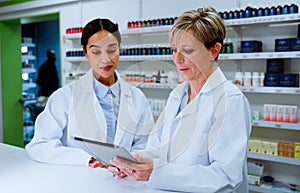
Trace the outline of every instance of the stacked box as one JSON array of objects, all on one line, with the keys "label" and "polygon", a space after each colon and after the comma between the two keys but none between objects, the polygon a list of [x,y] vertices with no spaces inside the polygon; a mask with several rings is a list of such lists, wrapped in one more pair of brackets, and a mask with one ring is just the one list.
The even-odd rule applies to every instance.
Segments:
[{"label": "stacked box", "polygon": [[279,74],[277,73],[265,73],[264,84],[264,86],[274,87],[278,87],[279,85]]},{"label": "stacked box", "polygon": [[291,43],[291,38],[287,38],[285,39],[275,39],[275,52],[279,52],[290,51]]},{"label": "stacked box", "polygon": [[243,53],[249,53],[258,52],[262,52],[262,42],[260,41],[254,40],[250,40],[252,41],[241,41],[241,48],[240,52]]},{"label": "stacked box", "polygon": [[300,51],[300,38],[292,38],[291,40],[291,44],[290,51]]},{"label": "stacked box", "polygon": [[300,142],[296,142],[295,144],[294,142],[294,158],[296,159],[300,159]]},{"label": "stacked box", "polygon": [[267,66],[266,73],[283,73],[284,69],[284,59],[267,59]]},{"label": "stacked box", "polygon": [[280,74],[279,83],[280,86],[283,87],[299,87],[299,74],[293,73],[283,73],[285,74]]}]

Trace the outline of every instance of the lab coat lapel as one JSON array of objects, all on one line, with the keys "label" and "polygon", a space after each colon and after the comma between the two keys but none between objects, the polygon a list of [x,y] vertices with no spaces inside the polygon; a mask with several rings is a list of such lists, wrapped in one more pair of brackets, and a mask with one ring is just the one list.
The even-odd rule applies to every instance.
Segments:
[{"label": "lab coat lapel", "polygon": [[107,128],[105,119],[104,114],[101,108],[95,95],[93,84],[93,74],[91,69],[83,76],[78,80],[76,80],[74,84],[73,95],[73,106],[75,122],[78,130],[79,137],[85,138],[98,141],[106,142],[106,132]]},{"label": "lab coat lapel", "polygon": [[[118,115],[117,128],[114,143],[116,144],[120,144],[122,139],[123,138],[127,136],[126,141],[132,141],[133,134],[134,134],[138,123],[136,122],[139,120],[134,120],[132,117],[132,113],[135,113],[130,111],[130,109],[134,109],[131,101],[132,99],[132,93],[130,89],[129,85],[126,84],[123,79],[119,78],[120,82],[121,93],[120,98],[119,114]],[[125,135],[126,133],[131,135]],[[131,139],[127,138],[131,136]]]}]

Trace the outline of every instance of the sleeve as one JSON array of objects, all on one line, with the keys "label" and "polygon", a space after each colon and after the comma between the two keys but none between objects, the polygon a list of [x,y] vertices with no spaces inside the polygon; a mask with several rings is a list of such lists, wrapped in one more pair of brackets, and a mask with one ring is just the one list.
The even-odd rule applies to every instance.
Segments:
[{"label": "sleeve", "polygon": [[[208,134],[208,155],[209,159],[207,165],[197,164],[185,165],[173,163],[172,162],[165,165],[154,168],[149,180],[148,185],[151,187],[182,192],[199,192],[203,193],[222,192],[232,192],[242,183],[245,170],[247,143],[251,128],[250,108],[247,100],[245,96],[241,94],[237,94],[229,96],[223,97],[214,108],[215,110],[212,120],[212,124]],[[219,108],[222,104],[226,108]]]},{"label": "sleeve", "polygon": [[26,145],[26,149],[28,154],[33,160],[41,162],[54,164],[73,165],[78,165],[87,166],[91,156],[82,149],[72,147],[68,147],[67,142],[68,129],[69,110],[69,106],[71,102],[72,97],[69,96],[71,92],[63,92],[67,89],[59,89],[49,97],[45,108],[43,112],[39,114],[36,120],[35,127],[35,131],[34,136],[30,143]]}]

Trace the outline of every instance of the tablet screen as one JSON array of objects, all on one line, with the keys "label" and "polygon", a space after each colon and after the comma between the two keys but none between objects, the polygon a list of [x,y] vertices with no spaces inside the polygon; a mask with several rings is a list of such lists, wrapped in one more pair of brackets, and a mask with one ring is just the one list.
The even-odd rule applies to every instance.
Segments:
[{"label": "tablet screen", "polygon": [[83,142],[92,153],[95,158],[100,161],[100,160],[108,164],[110,164],[110,160],[117,156],[122,158],[127,159],[133,162],[137,163],[137,162],[133,156],[124,148],[113,144],[105,143],[82,138],[78,137],[74,137],[75,140]]}]

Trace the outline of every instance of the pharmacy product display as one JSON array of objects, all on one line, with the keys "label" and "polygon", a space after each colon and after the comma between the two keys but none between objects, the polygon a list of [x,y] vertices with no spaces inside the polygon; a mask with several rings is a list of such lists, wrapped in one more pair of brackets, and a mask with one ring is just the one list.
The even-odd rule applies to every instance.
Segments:
[{"label": "pharmacy product display", "polygon": [[[124,30],[121,30],[122,40],[120,56],[120,64],[118,67],[118,71],[123,78],[128,82],[142,89],[148,99],[154,115],[157,117],[163,109],[167,98],[170,92],[179,82],[179,75],[172,61],[171,50],[168,41],[168,32],[171,26],[168,22],[163,25],[134,27],[130,27]],[[85,72],[84,68],[87,64],[83,51],[80,45],[81,27],[67,28],[65,37],[67,49],[66,48],[65,59],[68,64],[69,68],[64,69],[65,79],[65,83],[68,83]]]},{"label": "pharmacy product display", "polygon": [[21,51],[22,55],[22,99],[20,99],[21,104],[23,107],[23,127],[24,145],[25,145],[32,139],[34,131],[34,121],[32,117],[31,110],[28,105],[35,103],[36,101],[36,96],[37,92],[36,88],[37,86],[35,82],[37,70],[36,69],[36,55],[35,57],[36,51],[36,46],[31,37],[22,37]]},{"label": "pharmacy product display", "polygon": [[[299,150],[300,129],[299,121],[300,91],[298,78],[300,70],[300,53],[296,50],[297,46],[298,24],[300,20],[300,16],[296,5],[283,5],[281,11],[274,13],[274,8],[256,8],[252,14],[241,18],[224,18],[227,29],[227,35],[222,52],[219,57],[219,64],[228,79],[232,79],[247,96],[251,104],[253,119],[253,125],[250,144],[254,140],[258,147],[249,149],[249,163],[261,163],[262,167],[258,184],[257,178],[250,180],[250,190],[257,192],[275,192],[281,188],[286,188],[285,184],[300,185],[299,178],[300,160],[298,160]],[[167,66],[162,63],[173,64],[171,56],[168,52],[168,32],[171,25],[148,26],[132,25],[131,20],[127,29],[121,30],[122,38],[122,53],[120,59],[119,71],[126,80],[142,88],[148,98],[154,112],[162,108],[165,99],[171,90],[170,82],[177,84],[181,81],[176,70],[161,68]],[[66,60],[76,69],[84,62],[79,45],[74,44],[80,37],[80,33],[65,35],[72,42]],[[275,45],[283,39],[288,44],[293,41],[293,47],[288,47],[283,52],[283,48]],[[278,154],[278,144],[283,144],[289,149],[287,154]],[[265,176],[272,176],[275,183],[264,182]],[[276,109],[276,116],[271,110],[269,116],[264,109],[270,109],[270,105]],[[294,158],[281,155],[291,155],[291,143],[294,147]],[[162,74],[168,78],[157,79]],[[276,81],[271,75],[279,76]],[[266,118],[271,115],[277,119]],[[242,14],[246,14],[246,10],[242,10]],[[252,10],[247,7],[247,11]],[[262,16],[261,11],[265,12]]]},{"label": "pharmacy product display", "polygon": [[[232,41],[234,49],[234,53],[224,53],[219,56],[219,64],[230,80],[230,76],[235,83],[245,93],[251,104],[253,123],[251,136],[249,141],[248,158],[250,170],[249,175],[250,190],[256,192],[264,192],[299,191],[300,181],[300,176],[299,172],[300,166],[299,152],[300,126],[299,122],[300,88],[299,89],[300,56],[297,45],[298,24],[300,20],[300,16],[296,7],[294,12],[275,14],[263,16],[258,15],[234,19],[226,19],[225,22],[228,29],[227,39]],[[279,45],[278,40],[282,41],[284,39],[283,44],[290,44],[284,51]],[[290,47],[293,40],[294,48]],[[236,72],[231,70],[236,68]]]}]

